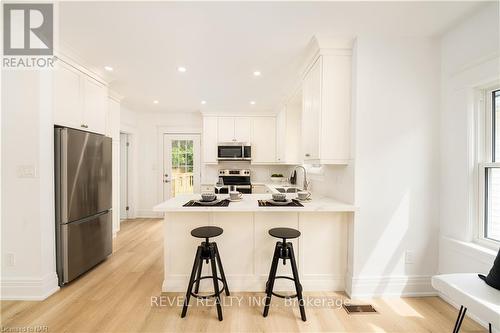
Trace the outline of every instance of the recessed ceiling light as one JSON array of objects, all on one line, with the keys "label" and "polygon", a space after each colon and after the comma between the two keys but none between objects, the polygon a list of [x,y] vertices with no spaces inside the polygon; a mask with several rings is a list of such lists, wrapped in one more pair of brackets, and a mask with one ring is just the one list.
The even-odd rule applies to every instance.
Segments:
[{"label": "recessed ceiling light", "polygon": [[158,100],[154,100],[153,103],[155,104],[159,104],[159,101]]},{"label": "recessed ceiling light", "polygon": [[105,70],[110,72],[113,71],[113,67],[109,66],[104,66],[104,68]]},{"label": "recessed ceiling light", "polygon": [[252,105],[255,105],[257,103],[254,101],[250,101],[251,106]]},{"label": "recessed ceiling light", "polygon": [[188,70],[184,67],[181,66],[176,69],[180,72],[185,72]]},{"label": "recessed ceiling light", "polygon": [[207,101],[203,100],[201,102],[202,105],[206,104],[206,102]]},{"label": "recessed ceiling light", "polygon": [[253,74],[255,76],[261,76],[261,72],[259,71],[254,71]]}]

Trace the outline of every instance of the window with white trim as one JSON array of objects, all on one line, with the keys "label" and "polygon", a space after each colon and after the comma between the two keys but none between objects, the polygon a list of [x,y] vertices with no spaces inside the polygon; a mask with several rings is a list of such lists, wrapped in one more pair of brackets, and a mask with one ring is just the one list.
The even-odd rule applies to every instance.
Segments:
[{"label": "window with white trim", "polygon": [[480,222],[479,235],[480,239],[493,242],[500,242],[500,86],[495,89],[490,89],[485,91],[484,135],[484,146],[482,162],[480,165],[480,176],[482,196],[482,218]]}]

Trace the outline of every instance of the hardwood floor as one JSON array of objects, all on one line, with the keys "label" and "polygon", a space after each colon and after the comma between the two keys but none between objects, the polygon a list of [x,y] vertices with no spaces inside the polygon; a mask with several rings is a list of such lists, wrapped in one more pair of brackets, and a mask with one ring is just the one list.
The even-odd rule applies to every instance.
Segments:
[{"label": "hardwood floor", "polygon": [[[236,293],[232,305],[223,307],[224,321],[218,322],[214,306],[192,306],[185,319],[180,318],[181,307],[168,301],[183,300],[180,294],[161,294],[161,288],[163,272],[162,261],[163,252],[162,239],[162,220],[138,219],[124,222],[115,241],[113,255],[102,264],[42,302],[26,301],[1,301],[1,329],[25,327],[46,327],[48,332],[235,332],[440,332],[451,332],[457,314],[456,310],[437,297],[409,298],[381,298],[366,300],[375,306],[379,314],[349,315],[340,307],[306,307],[308,322],[301,322],[297,307],[286,307],[282,299],[273,298],[273,305],[267,318],[262,317],[262,307],[259,303],[247,304],[254,297],[259,301],[264,294]],[[345,295],[338,293],[306,293],[309,297],[322,300],[344,299]],[[487,332],[467,317],[462,326],[462,333]],[[238,299],[242,299],[242,305],[238,306]]]}]

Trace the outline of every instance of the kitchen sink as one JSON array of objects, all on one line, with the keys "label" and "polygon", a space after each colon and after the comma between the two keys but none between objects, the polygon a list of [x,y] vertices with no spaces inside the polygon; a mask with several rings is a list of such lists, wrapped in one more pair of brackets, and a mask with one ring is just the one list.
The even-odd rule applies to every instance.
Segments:
[{"label": "kitchen sink", "polygon": [[277,187],[275,188],[278,192],[283,193],[295,193],[300,191],[302,189],[300,189],[296,187]]}]

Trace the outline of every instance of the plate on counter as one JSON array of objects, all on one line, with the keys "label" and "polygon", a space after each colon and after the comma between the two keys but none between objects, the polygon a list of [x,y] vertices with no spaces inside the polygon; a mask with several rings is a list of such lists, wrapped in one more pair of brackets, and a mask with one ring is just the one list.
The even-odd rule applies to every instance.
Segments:
[{"label": "plate on counter", "polygon": [[288,205],[293,201],[289,199],[288,199],[284,201],[276,201],[272,199],[268,199],[267,202],[273,205],[278,206],[284,206]]},{"label": "plate on counter", "polygon": [[222,200],[218,199],[217,199],[210,201],[197,200],[195,201],[201,205],[208,206],[216,205]]}]

